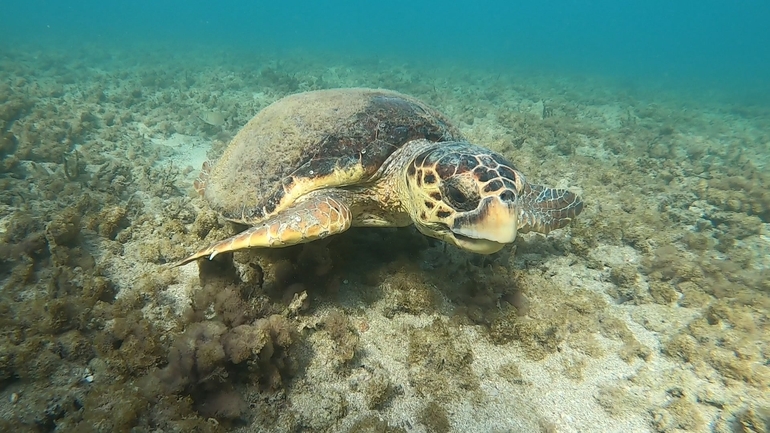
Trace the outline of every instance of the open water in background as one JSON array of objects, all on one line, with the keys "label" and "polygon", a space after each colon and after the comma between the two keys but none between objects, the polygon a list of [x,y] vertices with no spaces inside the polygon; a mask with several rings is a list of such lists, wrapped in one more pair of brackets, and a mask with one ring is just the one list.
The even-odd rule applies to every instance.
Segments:
[{"label": "open water in background", "polygon": [[382,1],[210,1],[146,0],[109,2],[92,0],[72,1],[40,0],[3,1],[0,15],[0,45],[21,43],[46,47],[61,43],[64,50],[95,43],[133,46],[139,44],[207,45],[216,52],[218,48],[280,52],[302,50],[355,56],[372,54],[397,60],[461,66],[471,64],[485,68],[524,68],[558,74],[584,74],[614,78],[630,85],[639,84],[685,89],[732,98],[739,103],[770,105],[770,2],[761,0],[739,1],[646,0],[642,1],[428,1],[402,0]]}]

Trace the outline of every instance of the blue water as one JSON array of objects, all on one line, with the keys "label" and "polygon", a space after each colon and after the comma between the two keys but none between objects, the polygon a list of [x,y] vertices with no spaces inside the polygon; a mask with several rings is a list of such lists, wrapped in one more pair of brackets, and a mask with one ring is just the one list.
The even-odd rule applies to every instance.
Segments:
[{"label": "blue water", "polygon": [[594,74],[626,80],[681,86],[696,85],[752,97],[755,102],[767,102],[770,86],[770,1],[686,1],[682,0],[608,1],[405,1],[287,1],[283,2],[142,0],[110,2],[87,0],[80,1],[30,0],[24,2],[4,0],[0,17],[0,46],[21,42],[48,46],[65,41],[69,44],[159,42],[197,45],[203,42],[227,49],[280,50],[309,50],[347,55],[373,54],[409,61],[497,68],[519,67],[565,74]]}]

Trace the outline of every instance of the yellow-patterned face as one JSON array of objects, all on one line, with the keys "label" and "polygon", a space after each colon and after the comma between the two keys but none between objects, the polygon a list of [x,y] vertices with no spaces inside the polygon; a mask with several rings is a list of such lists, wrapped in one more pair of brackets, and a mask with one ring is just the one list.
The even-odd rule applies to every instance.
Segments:
[{"label": "yellow-patterned face", "polygon": [[519,210],[516,202],[524,187],[524,178],[513,166],[500,155],[485,149],[464,143],[444,143],[419,155],[410,162],[406,169],[406,182],[410,197],[410,212],[417,228],[426,235],[446,241],[463,249],[482,254],[492,254],[515,240],[519,223]]}]

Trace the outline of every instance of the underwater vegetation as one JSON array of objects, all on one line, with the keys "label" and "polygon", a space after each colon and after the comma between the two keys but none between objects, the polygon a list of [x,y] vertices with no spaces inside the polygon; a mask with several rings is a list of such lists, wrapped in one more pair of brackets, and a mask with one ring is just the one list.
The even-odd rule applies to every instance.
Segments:
[{"label": "underwater vegetation", "polygon": [[[438,432],[484,430],[557,431],[592,427],[679,431],[760,432],[770,429],[770,268],[767,111],[711,105],[681,95],[665,96],[620,91],[551,77],[500,76],[472,70],[452,74],[412,65],[349,64],[337,59],[219,60],[161,52],[106,68],[82,68],[83,63],[99,62],[106,54],[97,48],[70,55],[6,50],[0,57],[0,426],[3,432],[190,432],[247,431]],[[494,256],[476,256],[428,239],[411,229],[353,230],[327,242],[270,251],[243,250],[179,270],[167,266],[198,247],[242,229],[219,219],[190,188],[199,163],[186,143],[201,139],[207,144],[199,156],[215,158],[238,129],[266,104],[295,91],[355,85],[382,86],[417,96],[448,114],[469,138],[511,158],[531,179],[581,187],[587,208],[572,228],[547,236],[527,235]],[[553,389],[583,390],[572,397],[592,418],[579,420],[569,398],[551,401]],[[207,113],[220,113],[227,122],[200,120]]]}]

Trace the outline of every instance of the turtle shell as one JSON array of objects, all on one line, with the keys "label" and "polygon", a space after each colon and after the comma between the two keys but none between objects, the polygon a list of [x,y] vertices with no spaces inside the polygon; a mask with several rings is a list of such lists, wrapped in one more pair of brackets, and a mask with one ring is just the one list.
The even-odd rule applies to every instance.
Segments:
[{"label": "turtle shell", "polygon": [[364,183],[371,180],[385,160],[398,148],[411,140],[452,141],[462,139],[461,135],[445,116],[416,99],[393,91],[354,88],[313,91],[291,95],[277,101],[262,110],[241,129],[208,174],[203,194],[214,210],[228,219],[246,224],[254,223],[277,213],[308,192],[329,187],[342,187]]}]

